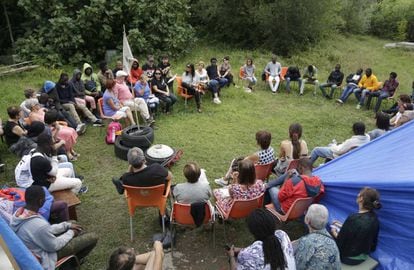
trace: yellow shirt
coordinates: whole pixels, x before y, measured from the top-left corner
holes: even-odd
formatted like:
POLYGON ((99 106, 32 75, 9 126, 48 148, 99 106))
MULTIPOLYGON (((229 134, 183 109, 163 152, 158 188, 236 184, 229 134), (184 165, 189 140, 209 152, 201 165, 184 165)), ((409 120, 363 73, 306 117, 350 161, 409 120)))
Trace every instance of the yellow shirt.
POLYGON ((376 91, 380 88, 379 87, 378 81, 376 76, 372 74, 370 77, 368 77, 364 74, 359 83, 358 82, 358 87, 360 88, 364 88, 370 91, 376 91))

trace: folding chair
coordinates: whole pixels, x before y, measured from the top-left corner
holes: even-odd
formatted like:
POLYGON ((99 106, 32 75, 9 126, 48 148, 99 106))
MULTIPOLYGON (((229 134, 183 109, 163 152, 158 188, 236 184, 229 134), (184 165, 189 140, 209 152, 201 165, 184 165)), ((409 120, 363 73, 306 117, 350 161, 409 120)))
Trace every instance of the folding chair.
POLYGON ((162 225, 163 233, 165 233, 165 221, 166 205, 168 196, 170 192, 170 187, 171 183, 169 180, 167 185, 163 184, 151 187, 139 187, 124 185, 123 186, 125 190, 125 196, 127 201, 130 219, 130 231, 131 241, 133 241, 133 228, 132 219, 134 215, 136 208, 157 207, 162 217, 162 225))
POLYGON ((227 239, 226 236, 226 230, 225 226, 227 220, 234 219, 240 219, 245 218, 253 211, 258 208, 261 208, 263 204, 264 194, 264 193, 259 196, 249 200, 234 200, 230 210, 227 214, 217 203, 216 205, 216 209, 219 216, 223 219, 224 231, 224 238, 227 239))
MULTIPOLYGON (((191 215, 191 204, 185 204, 174 202, 172 208, 170 220, 170 223, 172 227, 172 236, 175 232, 175 228, 177 225, 182 226, 191 227, 195 227, 194 221, 191 215)), ((205 204, 205 216, 202 224, 211 224, 213 232, 213 246, 215 249, 215 213, 214 208, 209 200, 205 204)), ((173 252, 173 242, 172 240, 171 248, 171 252, 173 252)))
POLYGON ((187 106, 187 100, 192 98, 193 96, 194 95, 189 95, 187 89, 182 86, 182 77, 177 76, 176 78, 177 84, 177 95, 182 97, 185 101, 185 109, 187 106))
POLYGON ((309 207, 312 203, 314 199, 314 198, 310 197, 306 197, 308 198, 302 198, 296 199, 288 211, 285 215, 281 214, 275 209, 273 204, 268 204, 264 207, 269 211, 280 220, 280 221, 285 222, 299 218, 303 216, 309 207))
POLYGON ((270 163, 261 165, 255 164, 256 179, 261 179, 259 180, 267 181, 269 176, 271 175, 273 167, 274 167, 274 162, 272 162, 270 163))

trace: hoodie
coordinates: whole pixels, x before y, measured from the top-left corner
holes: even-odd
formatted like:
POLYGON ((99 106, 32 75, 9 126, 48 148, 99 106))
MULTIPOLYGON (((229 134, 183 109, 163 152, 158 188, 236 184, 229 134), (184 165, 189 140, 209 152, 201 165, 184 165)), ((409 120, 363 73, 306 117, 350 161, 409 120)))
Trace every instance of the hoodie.
MULTIPOLYGON (((81 79, 85 84, 88 81, 94 81, 96 85, 96 91, 99 92, 101 91, 101 85, 98 78, 97 74, 93 72, 93 69, 91 65, 87 63, 84 63, 83 68, 81 79), (89 76, 85 74, 85 70, 88 69, 89 67, 92 71, 92 72, 89 76)), ((85 93, 89 95, 90 95, 90 91, 86 90, 85 89, 85 93)))
POLYGON ((67 222, 63 222, 59 224, 50 225, 43 217, 38 214, 30 215, 27 214, 27 210, 23 208, 19 208, 13 216, 10 225, 12 229, 22 241, 30 251, 40 258, 40 263, 45 270, 54 270, 57 260, 57 252, 65 246, 74 236, 74 232, 70 230, 71 223, 67 222))
POLYGON ((76 78, 77 75, 82 73, 79 69, 75 69, 73 73, 73 76, 69 82, 73 89, 75 97, 82 98, 82 100, 85 96, 85 89, 84 84, 81 78, 78 81, 76 78))

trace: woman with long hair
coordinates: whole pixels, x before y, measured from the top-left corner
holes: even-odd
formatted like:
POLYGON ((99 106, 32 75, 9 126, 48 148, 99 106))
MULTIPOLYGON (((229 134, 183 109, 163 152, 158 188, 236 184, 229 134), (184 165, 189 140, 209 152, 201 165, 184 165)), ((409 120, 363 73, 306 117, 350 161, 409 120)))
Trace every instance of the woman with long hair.
POLYGON ((280 225, 280 221, 275 218, 270 212, 264 209, 256 209, 247 217, 247 225, 250 232, 254 237, 255 241, 249 246, 245 248, 235 248, 233 245, 228 252, 230 264, 230 269, 256 269, 275 270, 296 269, 292 245, 288 236, 285 232, 279 229, 280 225))
POLYGON ((365 261, 371 252, 375 251, 378 242, 379 226, 379 220, 374 210, 381 208, 380 195, 376 189, 365 187, 358 193, 356 201, 359 209, 357 213, 351 214, 342 225, 340 221, 334 221, 331 227, 331 233, 336 240, 337 245, 340 252, 341 262, 350 265, 357 265, 365 261))
POLYGON ((189 95, 194 95, 195 99, 197 110, 200 114, 202 112, 201 108, 201 104, 200 100, 201 98, 200 89, 199 91, 197 85, 195 82, 195 69, 193 64, 189 63, 190 64, 187 64, 184 72, 182 76, 182 87, 184 87, 189 95))
POLYGON ((156 68, 154 72, 154 77, 151 82, 152 87, 152 91, 155 95, 161 101, 165 104, 165 113, 169 114, 171 111, 172 106, 174 105, 177 100, 176 96, 170 90, 167 84, 162 77, 162 71, 160 68, 156 68))

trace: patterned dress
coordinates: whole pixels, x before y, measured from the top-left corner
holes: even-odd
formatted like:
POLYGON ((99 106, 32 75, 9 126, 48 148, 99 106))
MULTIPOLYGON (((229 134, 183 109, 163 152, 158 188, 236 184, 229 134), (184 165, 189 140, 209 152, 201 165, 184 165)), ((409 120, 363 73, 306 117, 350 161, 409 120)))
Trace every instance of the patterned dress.
POLYGON ((259 161, 256 163, 259 165, 263 165, 274 162, 275 158, 274 157, 274 150, 272 147, 266 148, 268 149, 258 151, 257 154, 259 157, 259 161))
POLYGON ((239 200, 247 200, 252 199, 259 196, 264 193, 265 189, 264 183, 260 180, 256 180, 255 184, 248 186, 237 184, 233 184, 225 188, 219 189, 215 189, 213 192, 216 200, 216 204, 227 214, 228 214, 232 206, 234 199, 239 200), (232 197, 229 196, 229 193, 232 193, 232 197))
MULTIPOLYGON (((269 270, 271 269, 269 264, 264 265, 264 260, 263 245, 262 241, 256 241, 251 245, 242 249, 239 253, 237 257, 237 270, 249 270, 253 269, 262 270, 269 270)), ((275 235, 280 242, 284 254, 286 265, 285 270, 295 270, 296 266, 291 242, 288 236, 284 231, 280 230, 276 230, 275 235)))

